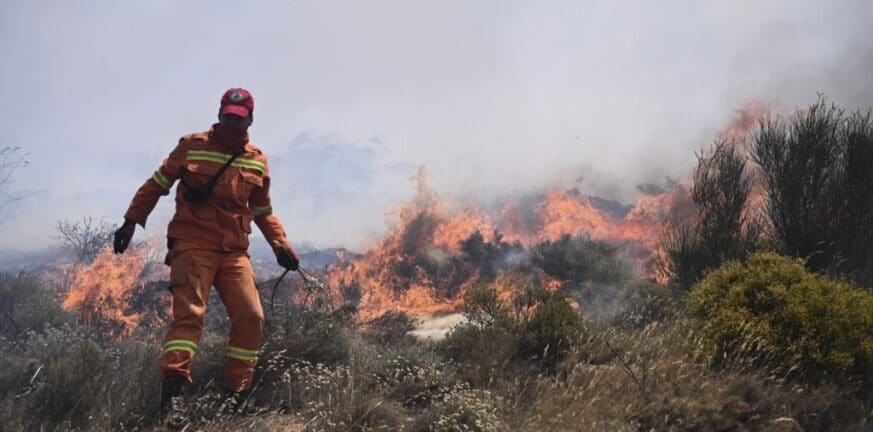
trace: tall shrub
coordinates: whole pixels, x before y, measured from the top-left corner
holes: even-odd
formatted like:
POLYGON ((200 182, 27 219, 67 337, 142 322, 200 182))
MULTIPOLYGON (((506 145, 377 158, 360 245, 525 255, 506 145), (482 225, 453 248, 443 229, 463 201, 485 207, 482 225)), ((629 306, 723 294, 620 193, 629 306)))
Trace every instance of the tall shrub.
POLYGON ((873 280, 873 172, 873 124, 869 114, 854 113, 850 114, 820 98, 817 103, 787 119, 763 119, 754 137, 751 156, 759 166, 765 197, 765 210, 770 224, 772 237, 779 242, 787 254, 805 258, 810 269, 848 276, 868 287, 873 280))
POLYGON ((757 241, 759 232, 758 224, 749 208, 749 202, 753 188, 753 179, 747 167, 747 160, 736 148, 734 143, 722 141, 715 143, 709 152, 698 154, 698 162, 693 177, 692 196, 696 209, 691 221, 676 223, 668 229, 665 248, 667 273, 682 290, 688 290, 706 271, 717 267, 725 261, 744 257, 757 241))

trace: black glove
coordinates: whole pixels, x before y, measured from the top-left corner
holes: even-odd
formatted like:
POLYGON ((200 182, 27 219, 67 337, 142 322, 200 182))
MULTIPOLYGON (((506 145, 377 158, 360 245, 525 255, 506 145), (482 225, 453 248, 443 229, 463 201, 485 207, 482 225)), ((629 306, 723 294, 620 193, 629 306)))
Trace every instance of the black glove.
POLYGON ((278 244, 274 247, 274 251, 276 255, 278 264, 284 268, 291 271, 297 271, 299 268, 299 260, 293 250, 285 246, 278 244))
POLYGON ((129 245, 135 230, 135 222, 126 218, 121 227, 117 229, 114 235, 114 251, 117 255, 123 253, 129 245))

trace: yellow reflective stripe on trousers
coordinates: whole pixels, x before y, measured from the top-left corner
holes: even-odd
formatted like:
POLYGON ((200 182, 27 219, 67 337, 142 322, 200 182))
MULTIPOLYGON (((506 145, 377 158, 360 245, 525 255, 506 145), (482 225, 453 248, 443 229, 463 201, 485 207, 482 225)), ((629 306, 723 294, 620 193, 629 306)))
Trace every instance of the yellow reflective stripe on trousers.
MULTIPOLYGON (((233 156, 225 153, 198 150, 189 150, 187 154, 187 161, 205 161, 223 164, 227 162, 233 156)), ((256 160, 244 158, 238 158, 230 165, 241 168, 246 168, 258 171, 262 174, 265 172, 265 167, 263 163, 256 160)))
POLYGON ((272 209, 271 205, 266 205, 268 206, 255 206, 251 207, 256 217, 257 216, 263 215, 265 214, 272 213, 272 209))
POLYGON ((229 346, 228 345, 227 357, 228 357, 244 361, 256 361, 258 357, 258 352, 255 350, 251 350, 229 346))
POLYGON ((197 351, 197 344, 191 341, 183 339, 176 339, 165 342, 164 347, 164 353, 175 351, 186 351, 192 354, 192 357, 197 351))
POLYGON ((156 170, 152 177, 153 180, 160 186, 166 190, 169 190, 172 184, 160 171, 161 170, 156 170))

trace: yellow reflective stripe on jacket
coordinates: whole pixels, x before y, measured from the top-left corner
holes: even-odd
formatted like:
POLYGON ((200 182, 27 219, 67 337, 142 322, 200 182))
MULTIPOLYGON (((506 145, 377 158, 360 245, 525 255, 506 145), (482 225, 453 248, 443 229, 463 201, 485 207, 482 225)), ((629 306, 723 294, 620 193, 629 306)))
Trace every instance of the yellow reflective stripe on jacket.
POLYGON ((256 361, 258 357, 256 350, 251 350, 229 346, 228 345, 227 357, 244 361, 256 361))
POLYGON ((153 180, 160 186, 166 190, 169 190, 172 184, 160 171, 161 170, 156 170, 152 177, 153 180))
MULTIPOLYGON (((233 156, 225 153, 200 150, 189 150, 187 154, 187 161, 205 161, 223 164, 227 162, 233 156)), ((258 171, 262 174, 265 172, 265 165, 261 162, 256 160, 244 158, 238 158, 233 161, 232 166, 240 168, 246 168, 258 171)))
POLYGON ((207 151, 195 150, 189 150, 187 154, 187 160, 192 161, 209 161, 219 163, 226 163, 230 158, 232 156, 224 153, 207 151))
POLYGON ((272 213, 272 208, 271 204, 266 206, 255 206, 251 207, 256 217, 257 216, 263 215, 265 214, 272 213))
POLYGON ((183 339, 176 339, 168 341, 164 344, 164 354, 173 351, 185 351, 189 352, 193 356, 197 351, 197 344, 191 341, 183 339))
POLYGON ((232 163, 233 166, 252 169, 258 171, 263 174, 265 170, 264 164, 256 160, 239 158, 232 163))

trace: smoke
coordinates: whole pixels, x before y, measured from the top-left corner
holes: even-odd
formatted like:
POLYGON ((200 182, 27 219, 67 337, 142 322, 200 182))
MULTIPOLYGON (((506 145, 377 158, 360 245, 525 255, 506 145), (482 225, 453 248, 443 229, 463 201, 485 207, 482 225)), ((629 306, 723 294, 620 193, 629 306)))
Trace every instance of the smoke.
POLYGON ((438 341, 444 339, 449 331, 458 325, 466 323, 467 320, 462 313, 453 313, 445 315, 419 317, 414 329, 408 332, 408 334, 420 340, 427 340, 438 341))
POLYGON ((270 156, 271 190, 274 210, 282 219, 295 242, 310 241, 317 247, 342 247, 359 249, 376 237, 385 229, 384 213, 413 194, 413 185, 409 180, 415 172, 417 165, 392 159, 379 137, 372 137, 362 142, 350 141, 336 135, 319 135, 304 133, 295 137, 287 147, 270 156))
POLYGON ((732 17, 742 14, 751 25, 745 37, 749 46, 731 56, 728 68, 734 78, 728 84, 734 95, 725 101, 737 106, 747 99, 754 98, 788 110, 813 104, 817 93, 827 94, 832 101, 849 109, 867 111, 873 104, 873 82, 869 78, 873 65, 873 40, 869 24, 873 18, 873 5, 863 1, 842 1, 811 8, 808 2, 786 4, 778 2, 758 2, 753 5, 734 3, 720 5, 720 12, 724 14, 723 28, 727 30, 732 24, 732 17))
MULTIPOLYGON (((28 190, 39 192, 20 204, 18 216, 0 227, 1 247, 35 248, 51 241, 45 234, 56 220, 81 216, 119 218, 135 189, 146 179, 182 134, 206 129, 214 119, 218 96, 228 86, 245 85, 255 93, 259 113, 251 135, 272 159, 276 183, 276 207, 293 237, 321 247, 345 245, 358 249, 385 233, 384 213, 415 193, 408 180, 420 163, 428 166, 435 190, 457 202, 484 204, 551 188, 570 189, 630 204, 638 198, 637 186, 687 178, 694 163, 694 151, 707 146, 750 99, 784 112, 813 102, 819 91, 845 107, 867 109, 873 102, 872 4, 862 0, 828 2, 779 0, 768 2, 517 2, 459 2, 383 4, 277 3, 241 10, 233 5, 150 3, 76 5, 8 2, 0 6, 1 54, 10 66, 0 71, 0 93, 17 102, 0 108, 0 132, 7 145, 19 145, 31 154, 31 165, 20 173, 28 190), (220 23, 246 22, 246 34, 228 40, 220 23)), ((162 225, 172 205, 161 203, 152 227, 162 225)))

